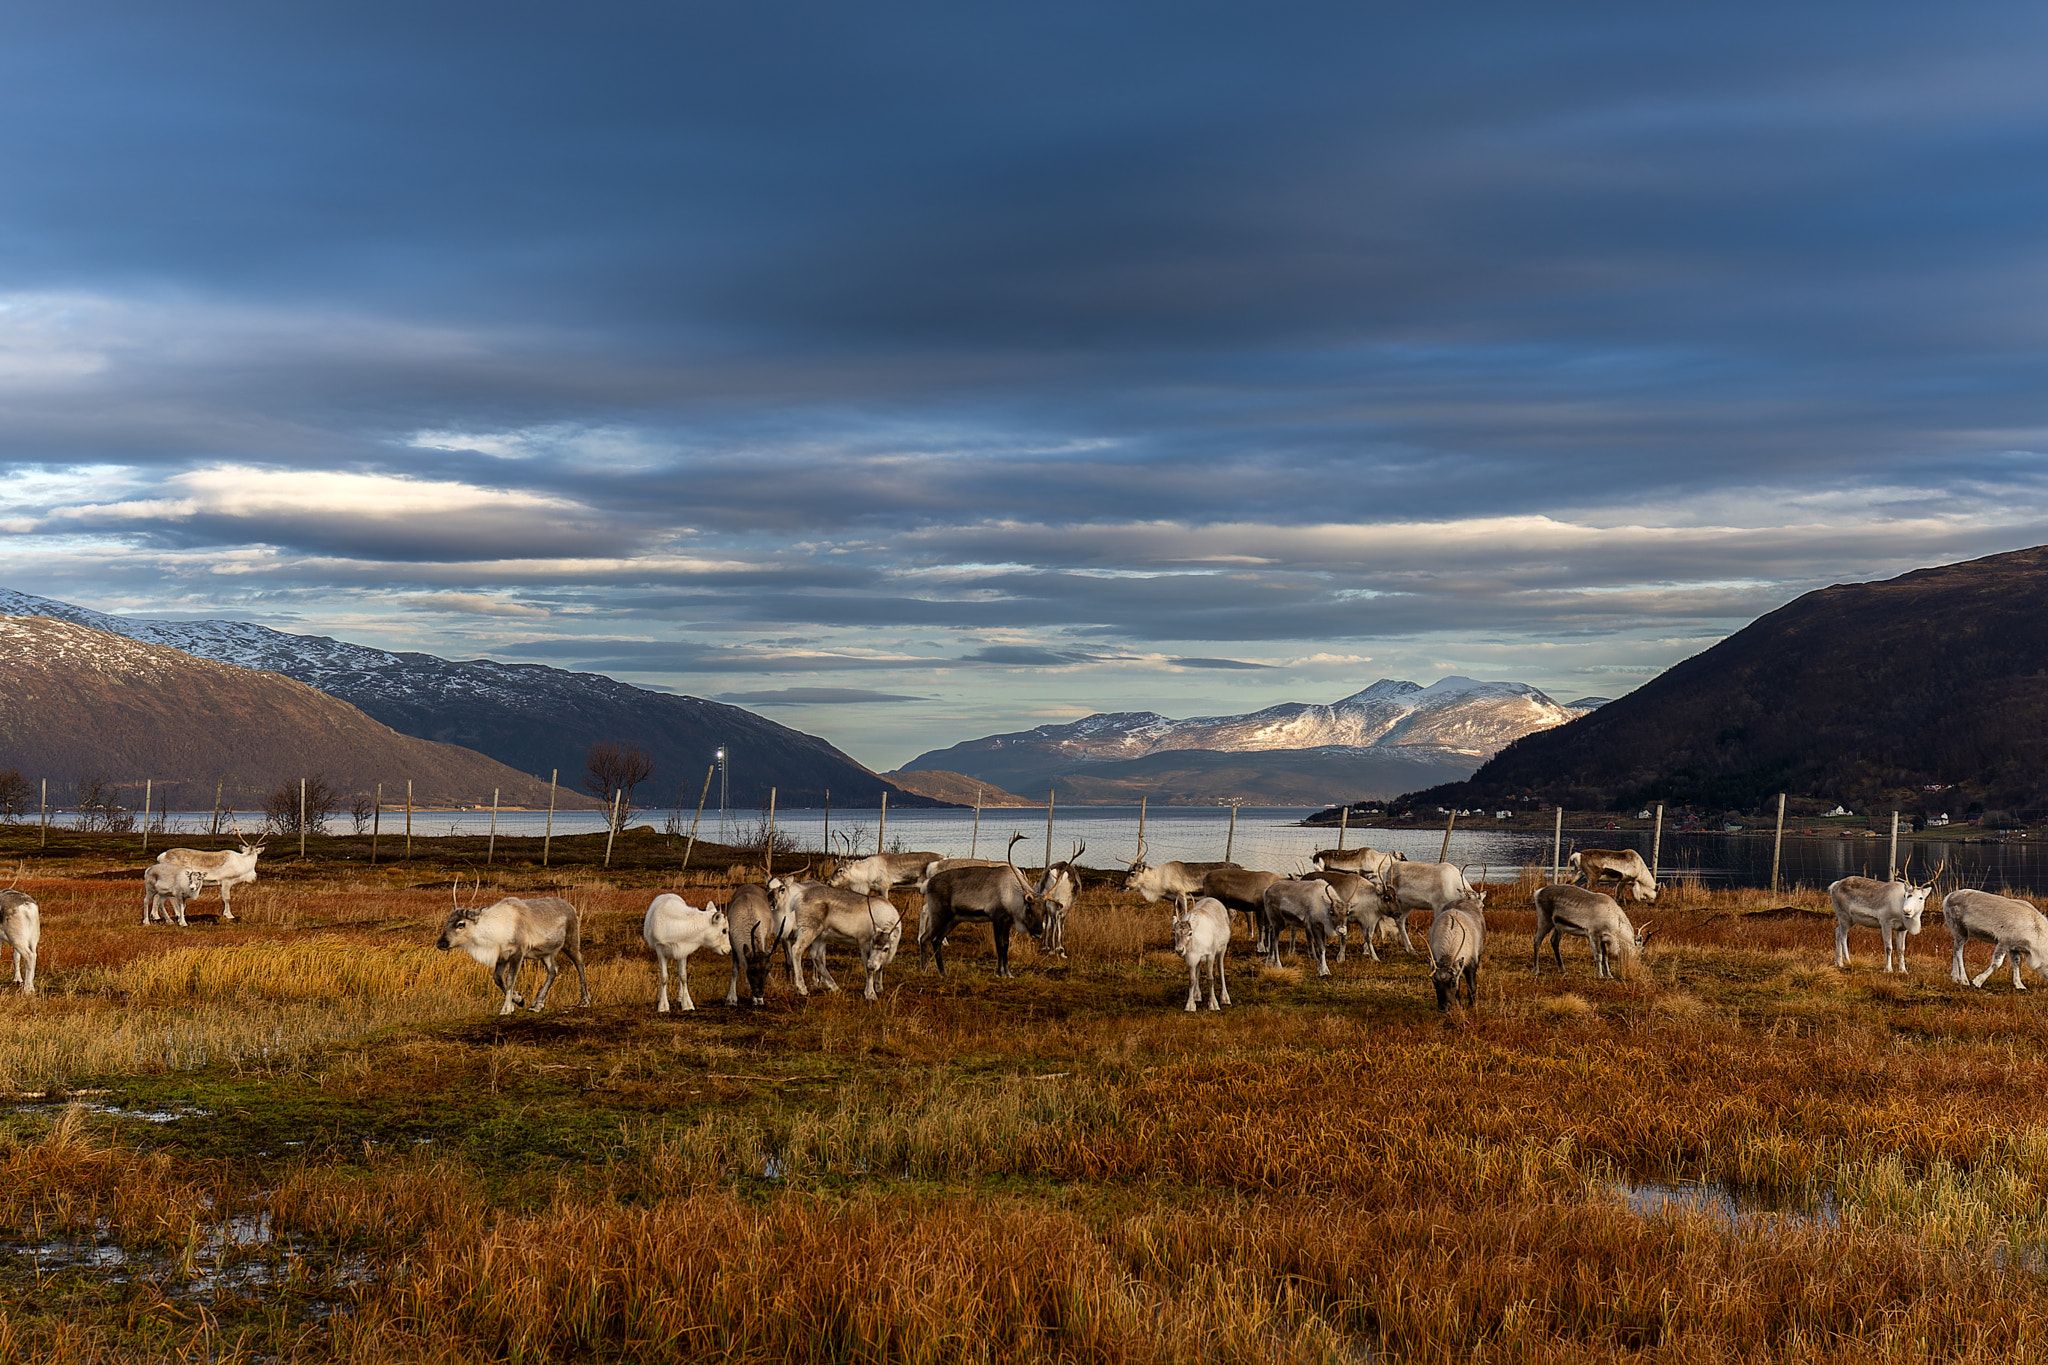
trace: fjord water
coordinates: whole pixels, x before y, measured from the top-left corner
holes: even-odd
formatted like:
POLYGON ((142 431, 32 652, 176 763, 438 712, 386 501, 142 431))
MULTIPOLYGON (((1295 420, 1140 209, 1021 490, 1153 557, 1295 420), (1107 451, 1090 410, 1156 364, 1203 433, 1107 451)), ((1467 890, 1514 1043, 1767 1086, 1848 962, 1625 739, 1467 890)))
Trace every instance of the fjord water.
MULTIPOLYGON (((1317 807, 1239 807, 1234 837, 1229 807, 1150 807, 1144 818, 1148 861, 1223 859, 1280 872, 1304 871, 1313 852, 1338 842, 1335 828, 1300 825, 1317 807)), ((1012 833, 1026 835, 1016 854, 1019 864, 1040 864, 1045 852, 1046 810, 1014 807, 983 809, 977 830, 972 809, 891 809, 885 839, 891 848, 1000 858, 1012 833)), ((2048 839, 1976 844, 1901 836, 1899 858, 1913 857, 1916 880, 1943 870, 1963 884, 1991 889, 2048 887, 2048 839)), ((1714 886, 1768 886, 1771 873, 1772 833, 1678 833, 1666 828, 1659 858, 1660 874, 1695 876, 1714 886)), ((1849 875, 1886 876, 1886 838, 1786 835, 1779 878, 1784 885, 1822 886, 1849 875)), ((1139 821, 1137 806, 1073 806, 1054 809, 1052 856, 1064 859, 1076 841, 1086 841, 1085 866, 1109 868, 1136 856, 1139 821)), ((1449 859, 1500 876, 1524 865, 1549 866, 1550 833, 1490 828, 1486 817, 1467 817, 1451 835, 1449 859)), ((809 851, 843 851, 850 836, 859 852, 873 853, 880 813, 876 808, 832 810, 810 809, 781 810, 777 816, 778 845, 809 851)), ((1354 827, 1347 832, 1347 846, 1366 845, 1433 862, 1443 843, 1442 827, 1354 827)), ((492 824, 487 810, 414 810, 415 838, 485 834, 492 824)), ((705 811, 698 836, 716 843, 758 843, 764 811, 705 811)), ((1564 848, 1635 848, 1649 859, 1651 832, 1609 830, 1574 820, 1568 811, 1564 848)), ((545 811, 499 811, 497 831, 505 837, 538 837, 548 825, 545 811)), ((658 809, 635 814, 628 827, 689 830, 693 812, 658 809)), ((592 812, 556 812, 552 826, 557 836, 602 832, 603 816, 592 812)), ((173 812, 166 823, 170 833, 191 834, 209 829, 209 812, 173 812)), ((381 827, 384 838, 403 837, 403 812, 385 811, 381 827)), ((345 815, 330 818, 330 831, 346 834, 350 823, 345 815)))

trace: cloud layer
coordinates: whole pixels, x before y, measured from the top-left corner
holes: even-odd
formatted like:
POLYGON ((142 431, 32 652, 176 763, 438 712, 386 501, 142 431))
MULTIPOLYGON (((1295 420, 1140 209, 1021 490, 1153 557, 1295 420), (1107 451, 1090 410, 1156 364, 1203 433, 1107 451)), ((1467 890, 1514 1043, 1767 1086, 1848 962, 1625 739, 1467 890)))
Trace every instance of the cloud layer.
POLYGON ((1160 12, 1142 5, 678 7, 596 4, 562 15, 373 5, 342 14, 94 3, 11 20, 0 53, 0 116, 27 135, 0 151, 0 548, 7 585, 112 610, 243 617, 400 647, 610 670, 647 684, 760 698, 883 766, 966 735, 1106 708, 1209 712, 1341 695, 1377 677, 1477 673, 1610 696, 1809 588, 2048 540, 2040 144, 2048 139, 2043 16, 2031 6, 1819 4, 1660 12, 1607 4, 1483 5, 1440 14, 1333 5, 1160 12))

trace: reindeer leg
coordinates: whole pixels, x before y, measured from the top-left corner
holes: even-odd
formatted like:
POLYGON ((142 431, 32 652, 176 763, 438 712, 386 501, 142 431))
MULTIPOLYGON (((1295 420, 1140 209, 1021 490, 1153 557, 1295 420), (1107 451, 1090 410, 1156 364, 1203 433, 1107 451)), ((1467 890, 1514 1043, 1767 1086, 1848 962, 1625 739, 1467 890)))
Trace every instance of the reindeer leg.
POLYGON ((656 949, 660 985, 657 1012, 662 1013, 670 1012, 668 980, 669 974, 669 961, 666 949, 656 949))
POLYGON ((1970 984, 1976 988, 1981 988, 1983 984, 2009 956, 2007 946, 2002 943, 1996 943, 1991 961, 1985 970, 1977 976, 1971 979, 1970 984))

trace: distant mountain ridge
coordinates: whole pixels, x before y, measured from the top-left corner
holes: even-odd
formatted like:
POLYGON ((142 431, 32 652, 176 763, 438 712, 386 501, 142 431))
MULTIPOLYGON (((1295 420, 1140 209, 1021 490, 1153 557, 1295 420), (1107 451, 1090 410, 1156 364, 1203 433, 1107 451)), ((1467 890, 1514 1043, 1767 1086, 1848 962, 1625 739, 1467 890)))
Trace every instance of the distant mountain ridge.
POLYGON ((1583 713, 1524 683, 1482 681, 1454 675, 1429 686, 1385 678, 1330 704, 1283 703, 1249 714, 1173 720, 1153 712, 1098 713, 1076 721, 995 735, 924 753, 903 766, 903 772, 942 768, 1029 794, 1070 780, 1074 799, 1135 799, 1150 776, 1168 784, 1180 800, 1203 801, 1239 796, 1287 803, 1392 796, 1408 781, 1448 781, 1467 775, 1500 748, 1521 736, 1566 723, 1583 713), (1130 765, 1144 763, 1112 775, 1103 765, 1130 765), (1250 755, 1289 755, 1261 763, 1250 755))
POLYGON ((2048 812, 2048 549, 2036 547, 1863 583, 1837 585, 1807 593, 1568 727, 1527 735, 1497 754, 1467 781, 1417 792, 1410 799, 1431 806, 1486 806, 1519 794, 1583 808, 1632 808, 1650 800, 1742 809, 1765 807, 1782 791, 1863 809, 1967 813, 1973 805, 1991 815, 2034 819, 2048 812))
MULTIPOLYGON (((240 668, 64 620, 0 616, 0 767, 17 769, 30 780, 51 778, 53 801, 70 802, 69 784, 93 776, 125 788, 122 799, 139 806, 145 780, 154 784, 157 808, 210 809, 217 787, 225 804, 248 812, 267 794, 319 774, 345 795, 372 792, 381 781, 388 806, 403 802, 408 779, 417 805, 471 805, 489 801, 495 789, 506 806, 545 807, 548 785, 471 750, 399 734, 337 698, 276 673, 240 668)), ((556 794, 562 809, 595 808, 598 803, 567 789, 556 794)))
POLYGON ((783 806, 819 805, 829 788, 834 805, 874 805, 886 789, 895 805, 941 804, 898 789, 828 743, 735 706, 638 688, 611 678, 532 664, 451 661, 422 653, 391 652, 321 636, 296 635, 249 623, 218 620, 179 622, 127 618, 0 588, 0 614, 51 617, 227 664, 282 674, 351 704, 399 733, 473 749, 545 781, 558 768, 565 788, 581 783, 587 749, 597 741, 636 742, 656 759, 656 776, 636 796, 647 804, 670 805, 684 792, 693 805, 718 747, 728 749, 728 798, 737 807, 764 804, 773 786, 783 806))

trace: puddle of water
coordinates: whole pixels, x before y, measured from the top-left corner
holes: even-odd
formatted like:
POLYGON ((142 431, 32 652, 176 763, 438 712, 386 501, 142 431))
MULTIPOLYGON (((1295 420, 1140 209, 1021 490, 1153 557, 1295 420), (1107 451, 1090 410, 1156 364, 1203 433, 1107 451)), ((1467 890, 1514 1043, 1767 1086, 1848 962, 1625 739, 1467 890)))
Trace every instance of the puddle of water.
POLYGON ((53 1100, 44 1102, 14 1105, 12 1112, 19 1114, 49 1114, 56 1104, 74 1105, 85 1112, 108 1117, 134 1120, 155 1124, 167 1124, 188 1117, 210 1117, 212 1112, 190 1106, 173 1106, 161 1109, 133 1109, 103 1102, 94 1102, 53 1100))
POLYGON ((1785 1201, 1711 1182, 1677 1184, 1646 1181, 1622 1181, 1611 1187, 1633 1214, 1650 1217, 1666 1212, 1703 1214, 1730 1227, 1764 1220, 1787 1219, 1829 1229, 1841 1227, 1841 1213, 1831 1192, 1822 1192, 1818 1200, 1805 1202, 1785 1201))

